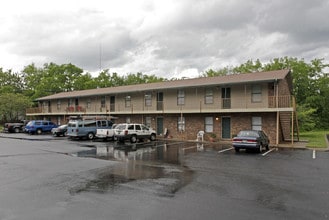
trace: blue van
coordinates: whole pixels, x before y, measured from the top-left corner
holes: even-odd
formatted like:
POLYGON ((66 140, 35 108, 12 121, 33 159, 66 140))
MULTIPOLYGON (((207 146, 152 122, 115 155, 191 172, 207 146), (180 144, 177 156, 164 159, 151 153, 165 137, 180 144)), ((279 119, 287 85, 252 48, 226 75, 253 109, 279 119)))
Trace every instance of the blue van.
POLYGON ((68 123, 67 132, 67 136, 70 138, 77 138, 81 139, 82 138, 86 138, 90 140, 94 139, 97 129, 98 128, 104 128, 108 129, 112 128, 113 122, 109 120, 100 120, 84 119, 86 120, 80 119, 76 119, 74 120, 70 120, 68 123))
POLYGON ((26 133, 33 134, 42 134, 44 132, 49 132, 54 128, 59 127, 56 124, 50 121, 42 120, 33 120, 29 122, 28 122, 24 129, 26 133))

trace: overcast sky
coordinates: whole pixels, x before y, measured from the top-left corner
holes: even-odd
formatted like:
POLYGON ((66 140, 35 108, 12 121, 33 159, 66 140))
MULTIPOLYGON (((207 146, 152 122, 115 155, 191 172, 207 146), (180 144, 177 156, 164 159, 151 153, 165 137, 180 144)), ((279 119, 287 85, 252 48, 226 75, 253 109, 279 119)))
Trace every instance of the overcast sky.
POLYGON ((325 63, 329 63, 329 0, 323 0, 161 0, 56 0, 51 1, 43 0, 9 0, 1 3, 0 24, 1 29, 0 40, 0 66, 5 70, 21 71, 26 66, 34 62, 40 68, 45 63, 53 62, 57 64, 71 63, 91 73, 96 74, 102 69, 108 69, 112 72, 123 74, 140 72, 168 78, 177 77, 194 77, 211 68, 216 69, 241 64, 250 59, 260 59, 263 63, 275 58, 287 56, 303 58, 307 61, 317 58, 325 58, 325 63))

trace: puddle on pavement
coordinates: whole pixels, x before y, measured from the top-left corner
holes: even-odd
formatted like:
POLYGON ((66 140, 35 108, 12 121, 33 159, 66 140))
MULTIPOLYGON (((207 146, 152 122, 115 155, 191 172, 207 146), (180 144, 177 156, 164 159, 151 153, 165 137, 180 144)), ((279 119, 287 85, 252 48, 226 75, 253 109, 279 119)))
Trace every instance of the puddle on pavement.
MULTIPOLYGON (((82 192, 93 192, 102 193, 111 192, 123 188, 134 189, 138 191, 145 190, 160 196, 173 196, 177 191, 191 182, 193 177, 193 171, 182 164, 182 158, 184 151, 180 144, 151 143, 145 144, 119 145, 110 144, 106 145, 96 146, 92 149, 79 152, 74 155, 80 157, 88 157, 106 160, 112 160, 121 161, 121 163, 94 171, 95 178, 87 181, 78 186, 70 188, 70 193, 74 194, 82 192)), ((196 150, 200 148, 199 148, 195 147, 196 150)))

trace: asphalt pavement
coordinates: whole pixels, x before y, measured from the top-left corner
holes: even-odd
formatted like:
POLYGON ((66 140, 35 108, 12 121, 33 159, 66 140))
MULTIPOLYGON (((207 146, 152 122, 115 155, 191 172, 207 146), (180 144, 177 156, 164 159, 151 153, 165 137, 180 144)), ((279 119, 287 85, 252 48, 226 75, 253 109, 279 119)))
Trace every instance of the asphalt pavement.
POLYGON ((0 134, 0 220, 19 219, 73 219, 205 219, 329 219, 329 207, 329 155, 327 151, 315 151, 306 149, 272 148, 270 152, 259 153, 242 151, 237 153, 227 145, 205 144, 186 142, 170 141, 143 142, 138 144, 92 141, 81 141, 47 135, 0 134))

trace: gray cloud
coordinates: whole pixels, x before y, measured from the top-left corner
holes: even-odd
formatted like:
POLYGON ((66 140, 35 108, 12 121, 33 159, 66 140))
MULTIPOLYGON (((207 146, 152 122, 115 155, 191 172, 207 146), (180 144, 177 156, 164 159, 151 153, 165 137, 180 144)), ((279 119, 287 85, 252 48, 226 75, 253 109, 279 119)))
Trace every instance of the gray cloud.
MULTIPOLYGON (((200 73, 210 68, 219 68, 229 65, 235 65, 243 63, 249 59, 260 59, 265 62, 277 57, 292 56, 308 60, 316 58, 324 58, 328 63, 329 22, 325 15, 329 8, 329 3, 325 0, 307 1, 279 0, 275 1, 265 0, 254 0, 243 2, 235 0, 230 1, 212 0, 195 1, 188 0, 161 2, 150 0, 146 0, 141 3, 130 8, 118 7, 119 11, 115 11, 115 1, 105 1, 99 6, 75 8, 71 10, 37 11, 7 16, 0 20, 0 25, 6 27, 0 38, 0 48, 3 52, 0 56, 14 57, 12 61, 7 63, 17 64, 20 69, 30 61, 40 64, 47 62, 64 63, 72 63, 90 72, 98 72, 100 68, 109 69, 123 74, 128 73, 140 72, 160 75, 166 77, 182 73, 189 74, 189 70, 200 73)), ((15 68, 15 66, 5 66, 8 64, 0 61, 0 67, 15 68)))

